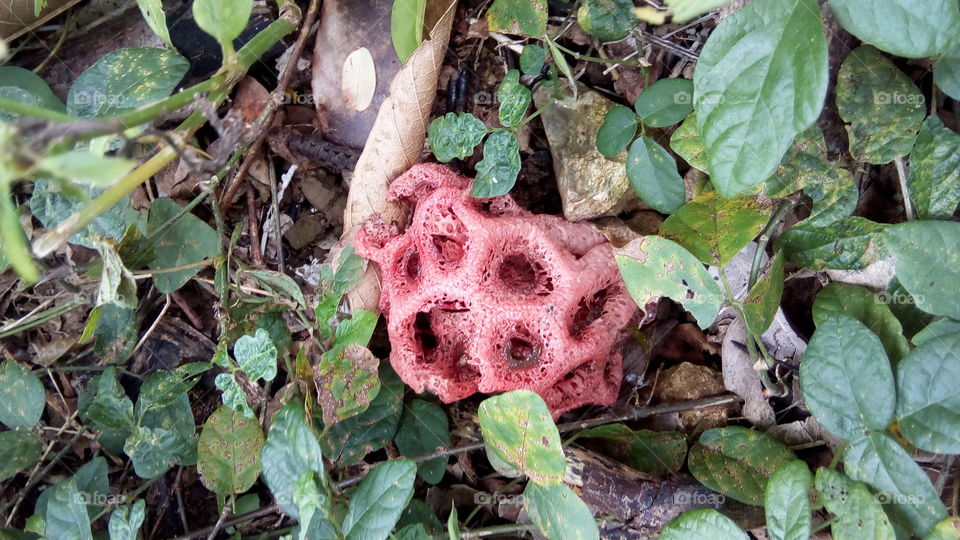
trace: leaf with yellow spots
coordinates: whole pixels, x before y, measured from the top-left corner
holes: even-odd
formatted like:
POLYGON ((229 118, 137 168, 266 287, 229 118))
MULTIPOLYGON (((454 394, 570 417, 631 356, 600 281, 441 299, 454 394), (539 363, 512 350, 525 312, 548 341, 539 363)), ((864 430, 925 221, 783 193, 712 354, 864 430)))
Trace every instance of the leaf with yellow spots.
POLYGON ((529 477, 532 481, 542 485, 556 485, 561 482, 566 468, 566 460, 561 447, 559 433, 548 408, 540 396, 529 390, 516 390, 486 399, 480 405, 478 414, 487 454, 494 466, 502 470, 505 465, 529 477))
POLYGON ((241 493, 248 490, 256 480, 261 468, 260 458, 261 450, 264 445, 264 436, 256 419, 250 419, 226 406, 220 406, 210 417, 204 426, 199 439, 197 468, 204 486, 218 494, 230 494, 241 493))
POLYGON ((37 376, 30 371, 9 360, 4 360, 0 365, 0 422, 11 429, 19 427, 27 428, 32 427, 38 423, 45 406, 45 392, 42 384, 37 376))

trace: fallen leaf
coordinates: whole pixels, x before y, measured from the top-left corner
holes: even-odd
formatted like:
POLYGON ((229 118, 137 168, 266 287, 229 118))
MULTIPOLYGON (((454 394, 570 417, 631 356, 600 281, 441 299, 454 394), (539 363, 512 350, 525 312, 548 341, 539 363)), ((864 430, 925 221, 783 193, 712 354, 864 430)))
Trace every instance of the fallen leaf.
POLYGON ((345 106, 350 109, 357 111, 364 111, 371 105, 376 87, 376 69, 372 55, 367 47, 360 47, 351 53, 343 63, 341 77, 341 91, 345 106))

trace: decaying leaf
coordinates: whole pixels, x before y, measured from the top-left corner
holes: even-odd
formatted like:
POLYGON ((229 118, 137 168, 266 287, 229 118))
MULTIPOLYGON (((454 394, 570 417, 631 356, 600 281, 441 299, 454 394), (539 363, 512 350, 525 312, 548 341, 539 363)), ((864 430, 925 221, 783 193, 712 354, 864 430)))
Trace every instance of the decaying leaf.
MULTIPOLYGON (((446 10, 425 40, 398 72, 390 86, 390 93, 381 106, 365 147, 355 168, 344 217, 344 234, 340 242, 345 245, 351 244, 358 226, 373 214, 380 214, 385 222, 402 221, 402 206, 387 200, 387 192, 390 182, 418 161, 423 147, 429 120, 429 114, 435 95, 438 77, 452 26, 456 0, 450 0, 446 10)), ((362 280, 348 297, 352 308, 377 311, 380 288, 374 269, 368 268, 362 280)))
POLYGON ((325 425, 330 425, 361 412, 366 409, 379 392, 380 384, 377 374, 380 360, 364 346, 353 344, 343 349, 337 354, 324 354, 320 363, 315 366, 314 373, 319 402, 323 412, 323 421, 325 425))

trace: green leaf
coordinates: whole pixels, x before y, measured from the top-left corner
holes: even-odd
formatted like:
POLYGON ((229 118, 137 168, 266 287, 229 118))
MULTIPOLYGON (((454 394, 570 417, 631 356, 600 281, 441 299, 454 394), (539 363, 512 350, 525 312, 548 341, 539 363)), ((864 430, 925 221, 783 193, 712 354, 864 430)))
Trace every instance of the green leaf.
POLYGON ((521 71, 524 75, 537 76, 541 73, 543 66, 547 58, 547 51, 544 47, 534 44, 528 44, 524 46, 519 58, 519 63, 521 71))
MULTIPOLYGON (((418 399, 413 399, 404 410, 398 430, 394 438, 398 448, 403 455, 412 457, 434 451, 437 447, 449 447, 452 443, 448 426, 448 418, 443 408, 432 403, 418 399)), ((449 457, 442 457, 418 464, 418 471, 420 475, 427 483, 436 484, 442 479, 449 457)))
POLYGON ((49 500, 44 518, 45 522, 45 537, 61 540, 93 540, 90 519, 85 506, 75 478, 61 482, 53 488, 53 493, 49 500))
POLYGON ((16 475, 20 471, 32 466, 39 460, 42 448, 36 436, 26 431, 15 430, 0 432, 0 453, 4 458, 0 463, 0 483, 16 475))
POLYGON ((547 12, 547 0, 494 0, 487 12, 489 30, 533 37, 540 36, 546 32, 547 12))
POLYGON ((470 156, 486 134, 486 125, 470 113, 449 113, 435 119, 428 126, 428 139, 432 151, 439 162, 446 163, 456 158, 462 159, 470 156))
POLYGON ((520 83, 520 71, 513 69, 507 72, 497 89, 497 97, 500 102, 499 111, 499 118, 502 125, 506 127, 513 127, 519 125, 532 101, 532 95, 529 89, 520 83))
POLYGON ((597 133, 596 142, 597 150, 605 157, 612 158, 626 149, 636 134, 638 123, 636 114, 628 107, 621 105, 613 106, 607 113, 597 133))
POLYGON ((634 106, 637 113, 645 125, 652 127, 666 127, 677 123, 683 120, 693 111, 693 96, 694 88, 693 81, 688 79, 666 78, 657 81, 643 90, 636 100, 634 106))
POLYGON ((771 267, 765 275, 756 282, 742 302, 742 306, 744 321, 748 329, 755 335, 762 335, 772 323, 779 307, 784 287, 784 281, 783 256, 782 252, 776 252, 771 267))
POLYGON ((859 191, 850 172, 846 169, 836 168, 830 168, 826 174, 825 181, 809 185, 804 188, 804 193, 812 199, 813 205, 810 215, 804 223, 811 226, 827 226, 847 217, 855 211, 859 197, 859 191))
POLYGON ((515 183, 520 170, 519 146, 515 135, 511 132, 504 130, 496 130, 485 140, 483 148, 483 158, 476 166, 477 175, 472 185, 471 195, 476 198, 489 198, 507 194, 515 183))
POLYGON ((844 314, 854 318, 861 322, 880 338, 887 356, 895 363, 908 353, 909 347, 900 323, 894 316, 889 307, 880 296, 861 286, 836 282, 828 285, 819 292, 812 308, 813 321, 818 325, 837 314, 844 314))
POLYGON ((881 234, 887 226, 859 217, 847 217, 826 226, 815 226, 802 223, 787 230, 775 241, 775 249, 784 251, 789 261, 797 265, 817 270, 830 269, 861 269, 882 257, 885 245, 881 243, 881 234))
POLYGON ((937 87, 945 94, 956 100, 960 99, 960 56, 956 55, 956 50, 950 54, 939 59, 933 66, 934 77, 934 81, 937 87))
POLYGON ((245 372, 249 379, 255 382, 261 379, 269 382, 275 378, 277 371, 277 350, 266 330, 261 328, 256 330, 255 334, 241 336, 234 345, 234 356, 241 369, 245 372))
POLYGON ((777 469, 797 458, 788 447, 765 433, 737 426, 714 428, 704 432, 697 443, 691 448, 688 459, 688 467, 692 475, 705 486, 740 502, 759 506, 763 505, 764 495, 769 478, 777 469))
POLYGON ((151 29, 171 50, 174 46, 171 40, 166 22, 165 14, 163 9, 162 0, 137 0, 138 5, 145 20, 151 29))
POLYGON ((795 460, 779 468, 769 479, 765 492, 764 504, 767 530, 771 540, 806 540, 810 537, 811 525, 811 505, 808 495, 813 479, 807 464, 800 460, 795 460))
POLYGON ((406 62, 423 40, 426 6, 427 0, 394 0, 391 13, 391 37, 394 48, 401 63, 406 62))
POLYGON ((815 123, 806 130, 795 137, 790 147, 771 177, 766 181, 765 192, 769 197, 784 197, 808 186, 820 184, 829 180, 829 173, 833 166, 827 159, 827 147, 821 128, 815 123))
POLYGON ((191 441, 186 440, 176 431, 172 429, 138 426, 124 444, 124 451, 131 459, 136 473, 139 477, 148 479, 157 477, 168 471, 174 464, 189 460, 192 454, 191 441))
POLYGON ((913 147, 917 132, 925 116, 923 96, 912 81, 889 60, 873 47, 861 46, 850 53, 844 60, 839 70, 836 91, 836 101, 839 114, 846 123, 851 155, 857 160, 875 164, 884 164, 909 153, 913 147))
POLYGON ((417 523, 415 524, 407 525, 397 531, 392 537, 396 540, 421 540, 431 538, 427 531, 422 523, 417 523))
POLYGON ((82 419, 99 429, 112 429, 116 430, 131 429, 135 424, 132 402, 116 379, 115 369, 111 367, 107 369, 100 375, 91 380, 90 384, 95 390, 95 394, 92 400, 81 415, 82 419))
MULTIPOLYGON (((179 395, 175 400, 162 407, 155 407, 143 413, 140 422, 141 427, 160 428, 175 432, 184 440, 183 452, 178 456, 180 464, 190 465, 195 464, 196 456, 196 423, 194 418, 189 396, 185 393, 179 395)), ((142 393, 136 408, 141 409, 142 393)))
POLYGON ((306 540, 314 538, 342 538, 342 536, 326 518, 330 511, 331 503, 325 492, 317 485, 316 476, 312 471, 305 471, 295 483, 292 493, 292 499, 300 517, 299 540, 306 540), (320 510, 323 514, 317 514, 320 510))
POLYGON ((378 463, 351 494, 348 510, 343 519, 343 531, 347 540, 378 540, 386 538, 396 523, 401 513, 413 495, 413 485, 417 467, 413 461, 403 458, 378 463))
POLYGON ((392 440, 400 423, 405 386, 396 374, 386 366, 381 366, 379 377, 381 384, 379 392, 364 412, 330 426, 321 440, 324 455, 343 466, 353 465, 368 453, 382 448, 392 440))
POLYGON ((681 23, 708 12, 712 11, 725 5, 733 0, 664 0, 664 4, 669 7, 672 14, 671 22, 676 23, 681 23))
POLYGON ((627 157, 626 169, 628 179, 635 192, 651 207, 662 213, 672 213, 685 202, 685 186, 682 178, 678 173, 676 163, 670 154, 652 139, 646 136, 638 137, 631 145, 627 157))
POLYGON ((844 452, 845 469, 850 478, 869 484, 881 492, 878 497, 891 503, 888 510, 894 521, 904 521, 915 532, 923 535, 930 531, 936 523, 947 516, 947 512, 928 476, 903 448, 886 434, 872 431, 866 436, 848 444, 844 452))
POLYGON ((163 370, 155 372, 146 378, 140 388, 140 392, 136 406, 137 416, 141 417, 148 411, 165 408, 178 400, 195 385, 199 382, 199 375, 210 369, 211 365, 205 362, 196 362, 182 365, 173 370, 163 370))
POLYGON ((956 291, 960 290, 960 249, 956 241, 960 234, 960 223, 935 221, 916 221, 892 226, 885 232, 884 240, 886 245, 896 258, 896 278, 913 297, 920 309, 929 313, 960 319, 960 304, 957 300, 956 291))
POLYGON ((45 391, 42 383, 35 374, 10 360, 0 361, 0 422, 11 429, 20 427, 27 428, 33 427, 38 423, 45 408, 45 391))
MULTIPOLYGON (((170 198, 159 198, 153 202, 150 208, 147 225, 148 235, 157 235, 155 246, 156 257, 148 266, 153 270, 164 270, 197 263, 217 255, 220 244, 220 239, 215 230, 194 215, 187 213, 161 233, 160 229, 170 220, 182 212, 182 208, 170 198)), ((199 272, 199 266, 171 272, 158 273, 153 276, 154 284, 159 292, 166 294, 177 290, 199 272)))
POLYGON ((694 75, 695 99, 699 132, 704 141, 712 181, 721 194, 729 197, 752 189, 766 180, 775 170, 796 136, 814 123, 822 109, 828 82, 827 49, 819 8, 815 0, 757 0, 734 12, 713 31, 700 56, 694 75))
POLYGON ((159 48, 124 48, 109 52, 78 76, 69 91, 66 102, 66 109, 69 114, 86 118, 111 116, 159 101, 169 96, 186 73, 189 66, 188 61, 174 52, 159 48))
POLYGON ((478 414, 487 454, 495 456, 521 473, 526 474, 533 482, 543 485, 555 485, 561 483, 567 465, 560 443, 559 433, 553 421, 549 410, 541 397, 530 390, 515 390, 485 399, 479 407, 478 414))
POLYGON ((633 12, 634 6, 632 0, 585 0, 577 12, 577 22, 586 32, 598 38, 602 41, 618 41, 624 39, 637 24, 637 19, 633 12))
POLYGON ((800 366, 801 387, 808 409, 828 431, 846 440, 854 440, 870 430, 884 430, 893 420, 896 388, 890 364, 879 338, 858 320, 842 313, 836 313, 820 321, 809 343, 800 366))
POLYGON ((687 451, 686 435, 679 432, 664 432, 645 430, 632 430, 623 424, 612 424, 589 429, 579 433, 577 437, 602 439, 604 452, 609 455, 633 468, 652 475, 661 476, 678 472, 683 466, 687 451))
MULTIPOLYGON (((88 200, 99 196, 103 191, 102 189, 70 185, 64 182, 48 179, 38 179, 34 184, 34 188, 30 203, 31 212, 47 229, 51 229, 84 207, 88 200)), ((125 197, 100 215, 80 231, 69 238, 70 243, 82 245, 95 250, 94 237, 103 237, 118 240, 122 238, 129 225, 136 221, 138 215, 131 206, 129 197, 125 197)))
POLYGON ((708 192, 700 195, 679 208, 663 222, 659 230, 659 234, 674 241, 706 264, 717 266, 724 266, 753 239, 760 233, 768 218, 764 208, 756 197, 741 196, 733 198, 723 198, 715 192, 708 192))
POLYGON ((945 127, 942 121, 936 116, 931 115, 922 124, 910 157, 910 169, 907 186, 919 219, 950 219, 960 201, 960 135, 945 127))
POLYGON ((262 466, 261 476, 275 498, 287 514, 299 520, 299 515, 293 501, 293 490, 296 483, 303 474, 310 471, 322 475, 324 471, 321 448, 316 435, 305 414, 303 401, 293 400, 286 404, 274 415, 260 459, 262 466))
POLYGON ((365 260, 356 254, 352 246, 346 246, 340 253, 338 260, 338 265, 334 274, 331 287, 333 292, 337 297, 341 297, 356 286, 363 275, 365 267, 365 260))
POLYGON ((251 278, 261 287, 279 297, 284 297, 294 301, 305 307, 307 303, 302 291, 295 281, 290 277, 279 272, 264 270, 248 270, 241 273, 242 276, 251 278))
POLYGON ((912 337, 911 341, 913 345, 918 347, 923 344, 935 338, 960 332, 960 322, 949 319, 939 319, 930 323, 912 337))
POLYGON ((257 420, 249 419, 227 407, 221 405, 210 417, 204 426, 199 439, 197 468, 204 486, 217 494, 230 494, 241 493, 249 489, 255 481, 260 471, 260 454, 265 441, 257 420))
POLYGON ((704 172, 708 172, 709 164, 705 153, 705 149, 703 140, 700 136, 697 121, 696 113, 691 113, 674 132, 671 137, 670 142, 671 149, 678 155, 684 159, 690 166, 704 172))
POLYGON ((366 346, 369 342, 379 319, 379 314, 362 309, 358 309, 353 312, 351 317, 342 321, 338 326, 336 330, 334 344, 337 346, 346 346, 354 344, 362 346, 366 346))
POLYGON ((314 369, 314 377, 316 384, 319 402, 322 408, 324 424, 330 426, 343 419, 351 417, 364 411, 380 391, 380 382, 376 375, 380 360, 364 346, 355 344, 345 346, 339 345, 323 354, 320 362, 314 369))
POLYGON ((138 536, 138 532, 144 521, 145 515, 145 500, 139 499, 129 506, 126 505, 118 507, 110 516, 108 529, 109 529, 110 540, 137 540, 138 536))
POLYGON ((821 468, 817 471, 815 485, 820 498, 828 511, 837 517, 831 524, 831 532, 836 540, 859 540, 865 538, 880 540, 893 540, 895 536, 894 530, 880 503, 863 483, 851 481, 847 476, 832 469, 821 468))
POLYGON ((934 338, 918 346, 897 366, 897 416, 900 430, 904 437, 918 448, 940 454, 960 454, 960 388, 955 382, 960 379, 960 359, 957 355, 960 350, 960 332, 934 338))
POLYGON ((32 71, 16 66, 0 66, 0 88, 18 88, 30 96, 30 102, 45 108, 65 113, 65 107, 63 103, 52 91, 47 83, 39 76, 32 71))
POLYGON ((702 329, 713 323, 723 301, 722 293, 701 262, 681 246, 668 239, 655 236, 646 236, 636 240, 636 249, 628 255, 616 255, 616 261, 630 294, 639 307, 665 296, 682 304, 694 316, 702 329))
POLYGON ((659 537, 660 540, 694 540, 708 538, 715 540, 748 540, 748 536, 739 527, 734 521, 713 509, 699 509, 685 512, 665 526, 659 537))
POLYGON ((575 492, 563 483, 549 486, 541 486, 534 482, 528 482, 523 492, 523 504, 532 522, 545 537, 552 539, 577 540, 600 539, 599 530, 591 511, 575 492))
POLYGON ((956 540, 960 539, 960 517, 952 516, 940 521, 929 534, 923 538, 925 540, 956 540))
POLYGON ((94 351, 97 357, 108 363, 118 364, 127 360, 132 354, 139 336, 139 331, 135 309, 118 303, 108 303, 97 307, 91 314, 91 320, 96 321, 94 351))
POLYGON ((919 3, 894 0, 831 0, 830 5, 841 26, 861 40, 895 55, 910 58, 920 58, 947 52, 955 43, 955 39, 960 30, 960 12, 956 3, 951 0, 929 0, 919 3))
POLYGON ((253 0, 194 0, 192 8, 193 16, 196 23, 203 31, 212 36, 225 48, 232 48, 232 41, 241 35, 246 27, 253 7, 253 0))
POLYGON ((254 414, 247 401, 247 396, 240 385, 233 373, 220 373, 215 378, 215 385, 222 393, 222 401, 224 405, 250 419, 254 418, 254 414))

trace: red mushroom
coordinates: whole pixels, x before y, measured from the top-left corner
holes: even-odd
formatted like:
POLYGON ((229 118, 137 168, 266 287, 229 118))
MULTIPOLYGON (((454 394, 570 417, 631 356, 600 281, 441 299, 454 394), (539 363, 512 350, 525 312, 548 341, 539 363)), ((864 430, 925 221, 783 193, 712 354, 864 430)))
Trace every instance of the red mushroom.
POLYGON ((416 206, 410 224, 402 234, 376 216, 364 224, 356 239, 356 252, 379 265, 382 288, 380 307, 386 316, 392 347, 390 362, 403 381, 418 392, 429 390, 448 403, 478 392, 487 393, 530 388, 540 394, 556 417, 568 410, 587 404, 610 405, 616 398, 622 375, 622 357, 618 349, 624 327, 638 308, 627 292, 607 239, 588 224, 570 222, 557 216, 532 214, 520 208, 509 196, 478 200, 470 195, 470 180, 441 165, 421 164, 411 169, 391 184, 390 199, 405 199, 416 206))

